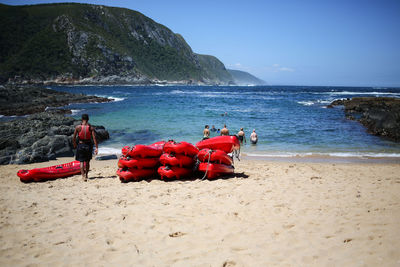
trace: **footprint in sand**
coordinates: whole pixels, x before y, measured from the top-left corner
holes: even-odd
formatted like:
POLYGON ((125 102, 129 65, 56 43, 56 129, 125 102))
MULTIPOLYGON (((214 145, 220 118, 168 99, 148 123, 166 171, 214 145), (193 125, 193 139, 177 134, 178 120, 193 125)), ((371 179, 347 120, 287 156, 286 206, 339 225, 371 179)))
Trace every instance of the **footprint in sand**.
POLYGON ((185 233, 184 233, 177 231, 179 232, 175 232, 168 235, 171 237, 179 237, 187 234, 185 233))
POLYGON ((236 262, 232 261, 225 261, 222 266, 225 267, 229 267, 236 266, 236 262))
POLYGON ((292 224, 289 224, 281 226, 286 229, 290 229, 294 227, 296 225, 292 224))

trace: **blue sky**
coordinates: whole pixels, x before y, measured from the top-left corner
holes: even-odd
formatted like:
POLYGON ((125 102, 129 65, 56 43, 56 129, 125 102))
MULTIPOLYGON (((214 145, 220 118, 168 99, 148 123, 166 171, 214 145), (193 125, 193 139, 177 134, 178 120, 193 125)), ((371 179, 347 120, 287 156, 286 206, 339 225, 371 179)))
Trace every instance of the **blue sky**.
MULTIPOLYGON (((227 68, 245 70, 264 80, 271 85, 318 85, 381 86, 400 86, 400 0, 387 1, 383 0, 314 1, 308 0, 297 1, 293 0, 237 1, 212 1, 208 0, 200 1, 179 0, 159 1, 144 0, 128 1, 89 0, 80 2, 123 7, 136 10, 182 35, 196 53, 213 55, 219 58, 227 68)), ((0 0, 1 3, 16 5, 66 1, 46 1, 0 0)))

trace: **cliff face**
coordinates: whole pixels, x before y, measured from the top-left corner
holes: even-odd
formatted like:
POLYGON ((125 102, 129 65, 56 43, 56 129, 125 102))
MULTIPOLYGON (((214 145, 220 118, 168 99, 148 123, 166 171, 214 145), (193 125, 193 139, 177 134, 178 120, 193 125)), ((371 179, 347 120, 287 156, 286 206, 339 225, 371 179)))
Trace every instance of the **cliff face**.
POLYGON ((235 84, 240 85, 264 85, 267 83, 266 82, 254 76, 247 72, 236 70, 228 69, 228 71, 231 75, 233 78, 235 84))
POLYGON ((195 54, 182 37, 138 12, 126 9, 84 4, 65 3, 27 6, 14 6, 0 5, 0 82, 13 81, 72 83, 147 83, 164 81, 169 82, 175 81, 183 83, 226 84, 234 81, 218 58, 195 54))

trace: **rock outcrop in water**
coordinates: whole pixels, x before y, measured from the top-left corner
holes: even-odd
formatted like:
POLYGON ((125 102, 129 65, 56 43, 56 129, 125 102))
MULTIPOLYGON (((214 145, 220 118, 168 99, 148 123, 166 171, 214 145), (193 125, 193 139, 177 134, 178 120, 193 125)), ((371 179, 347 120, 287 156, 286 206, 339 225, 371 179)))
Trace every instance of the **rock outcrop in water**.
MULTIPOLYGON (((24 118, 4 122, 0 122, 0 164, 19 164, 48 161, 57 157, 69 156, 73 156, 72 138, 75 126, 81 122, 71 117, 63 116, 69 110, 50 109, 45 112, 37 113, 24 118)), ((82 95, 78 95, 35 87, 2 87, 0 91, 1 113, 8 115, 24 115, 33 113, 37 111, 42 111, 49 106, 59 106, 74 102, 93 102, 110 101, 108 99, 82 95)), ((99 143, 105 140, 109 139, 109 134, 103 126, 95 126, 96 137, 99 143)))
POLYGON ((89 96, 81 94, 74 94, 63 92, 32 86, 25 86, 8 85, 4 86, 0 86, 0 115, 9 116, 15 115, 19 116, 36 113, 43 112, 49 107, 58 107, 65 106, 72 103, 106 102, 112 101, 111 99, 94 96, 89 96))
POLYGON ((224 64, 213 56, 195 54, 181 35, 174 33, 169 29, 138 12, 129 9, 86 4, 69 3, 21 6, 11 6, 0 4, 0 79, 0 83, 8 82, 22 83, 95 84, 147 84, 151 83, 210 84, 228 84, 233 82, 232 76, 225 68, 224 64))
POLYGON ((396 142, 400 142, 400 98, 380 97, 355 97, 355 98, 344 100, 337 100, 331 103, 331 106, 343 105, 345 110, 346 116, 350 119, 356 119, 366 127, 370 133, 379 136, 385 137, 396 142))

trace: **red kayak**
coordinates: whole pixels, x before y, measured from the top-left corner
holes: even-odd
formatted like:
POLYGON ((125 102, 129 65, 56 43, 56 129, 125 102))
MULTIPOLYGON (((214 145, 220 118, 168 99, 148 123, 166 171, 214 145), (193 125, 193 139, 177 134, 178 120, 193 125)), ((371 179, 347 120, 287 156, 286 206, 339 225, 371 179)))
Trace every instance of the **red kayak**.
POLYGON ((163 146, 148 146, 139 144, 130 148, 130 150, 126 154, 132 158, 139 158, 156 157, 160 157, 163 152, 162 147, 163 146))
POLYGON ((129 146, 126 146, 122 147, 121 151, 123 156, 126 156, 130 150, 132 148, 129 146))
POLYGON ((165 153, 163 154, 162 154, 159 160, 162 165, 176 166, 183 167, 191 167, 194 165, 195 161, 193 157, 186 156, 182 154, 171 154, 165 153))
POLYGON ((234 150, 238 150, 240 149, 240 145, 238 137, 234 135, 229 135, 231 136, 219 136, 207 139, 201 141, 196 144, 197 148, 201 149, 208 148, 214 150, 221 150, 225 152, 226 153, 230 153, 234 151, 234 150))
POLYGON ((163 148, 166 143, 166 141, 158 141, 160 142, 156 142, 150 145, 151 146, 158 148, 163 149, 163 148))
POLYGON ((159 161, 160 162, 158 157, 154 158, 141 158, 135 159, 128 157, 121 157, 118 162, 118 167, 121 168, 125 168, 123 167, 130 168, 136 168, 140 169, 145 168, 155 168, 159 165, 159 161))
POLYGON ((201 162, 205 162, 218 163, 227 165, 231 165, 233 164, 233 160, 228 154, 221 150, 201 149, 197 155, 197 157, 201 162))
POLYGON ((207 171, 206 177, 209 179, 213 179, 223 175, 232 174, 234 173, 234 169, 233 166, 229 166, 224 164, 210 163, 200 163, 198 171, 205 172, 207 171))
MULTIPOLYGON (((151 147, 152 147, 158 150, 162 150, 166 142, 164 141, 158 141, 160 142, 156 142, 148 146, 151 147)), ((122 155, 127 156, 130 151, 134 149, 135 146, 131 148, 130 146, 124 146, 122 149, 122 155)))
POLYGON ((157 170, 155 169, 123 169, 121 168, 117 170, 117 174, 122 182, 135 181, 142 180, 140 179, 148 178, 156 176, 157 172, 157 170))
POLYGON ((161 179, 178 179, 187 177, 193 174, 193 170, 190 168, 183 168, 175 166, 171 167, 166 166, 162 166, 158 168, 158 173, 161 177, 161 179))
POLYGON ((187 156, 193 157, 193 156, 197 155, 198 151, 198 149, 192 144, 184 141, 177 143, 174 141, 168 141, 164 146, 164 147, 163 151, 166 153, 183 154, 187 156))
POLYGON ((56 179, 59 178, 63 178, 78 174, 80 174, 80 161, 73 161, 73 162, 42 168, 37 168, 29 170, 19 170, 17 174, 20 178, 20 182, 30 182, 34 181, 37 182, 56 179))

